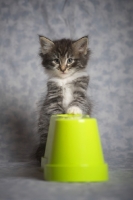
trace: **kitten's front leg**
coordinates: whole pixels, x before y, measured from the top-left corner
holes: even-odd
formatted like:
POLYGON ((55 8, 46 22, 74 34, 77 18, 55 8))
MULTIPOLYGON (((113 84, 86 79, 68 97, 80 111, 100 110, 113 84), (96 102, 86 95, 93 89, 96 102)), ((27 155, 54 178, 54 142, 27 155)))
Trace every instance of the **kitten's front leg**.
POLYGON ((91 102, 88 97, 87 94, 87 90, 89 79, 89 77, 87 76, 85 77, 80 77, 75 80, 74 79, 73 86, 74 90, 73 93, 73 100, 69 105, 67 109, 67 113, 74 114, 86 114, 90 115, 91 113, 91 106, 92 108, 91 102))

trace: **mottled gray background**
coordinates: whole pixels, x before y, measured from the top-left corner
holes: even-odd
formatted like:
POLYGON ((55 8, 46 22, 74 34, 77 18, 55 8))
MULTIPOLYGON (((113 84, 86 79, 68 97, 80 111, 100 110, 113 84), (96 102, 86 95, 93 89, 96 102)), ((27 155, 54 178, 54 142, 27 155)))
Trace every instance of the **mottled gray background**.
POLYGON ((46 80, 46 76, 43 72, 38 54, 39 46, 38 34, 44 35, 52 39, 57 39, 65 37, 75 39, 89 34, 90 42, 89 46, 93 52, 88 66, 88 70, 91 78, 89 90, 90 95, 94 101, 95 106, 93 116, 97 118, 105 156, 106 160, 111 168, 120 169, 118 168, 133 169, 133 0, 56 0, 54 1, 50 0, 46 1, 42 0, 0 0, 0 113, 0 163, 18 163, 26 162, 33 159, 31 156, 35 149, 38 141, 36 130, 38 113, 37 103, 45 90, 46 80))

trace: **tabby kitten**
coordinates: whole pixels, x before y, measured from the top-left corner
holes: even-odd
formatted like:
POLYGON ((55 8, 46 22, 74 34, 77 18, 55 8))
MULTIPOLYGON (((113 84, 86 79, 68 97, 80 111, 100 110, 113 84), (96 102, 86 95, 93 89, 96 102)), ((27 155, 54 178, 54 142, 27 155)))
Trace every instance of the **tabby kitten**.
POLYGON ((87 63, 90 55, 90 51, 88 48, 88 37, 86 36, 76 41, 68 39, 64 39, 53 41, 43 36, 39 36, 41 48, 40 49, 40 56, 42 60, 42 64, 48 76, 47 89, 47 93, 42 105, 38 125, 38 131, 40 135, 40 144, 38 150, 37 148, 36 156, 39 161, 41 161, 41 158, 44 154, 47 137, 49 124, 51 115, 56 114, 68 113, 77 114, 86 114, 90 115, 91 113, 92 105, 90 100, 87 95, 87 89, 89 81, 89 77, 86 70, 87 63))

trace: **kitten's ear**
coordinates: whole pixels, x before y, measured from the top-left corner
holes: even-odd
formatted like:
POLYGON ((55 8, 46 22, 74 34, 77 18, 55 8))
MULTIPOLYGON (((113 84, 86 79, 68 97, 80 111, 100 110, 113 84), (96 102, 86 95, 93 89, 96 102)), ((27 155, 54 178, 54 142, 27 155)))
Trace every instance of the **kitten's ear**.
POLYGON ((89 40, 88 42, 88 36, 87 36, 80 38, 80 39, 73 43, 73 48, 74 46, 75 50, 80 52, 81 53, 86 54, 87 52, 88 44, 89 40))
POLYGON ((54 44, 51 40, 43 36, 39 36, 39 38, 41 46, 41 50, 43 54, 46 54, 47 53, 53 48, 54 44))

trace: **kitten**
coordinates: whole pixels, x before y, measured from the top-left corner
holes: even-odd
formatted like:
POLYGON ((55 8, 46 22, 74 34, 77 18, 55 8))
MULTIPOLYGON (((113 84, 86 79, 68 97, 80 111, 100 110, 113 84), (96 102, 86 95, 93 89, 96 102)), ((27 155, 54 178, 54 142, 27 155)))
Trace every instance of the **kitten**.
POLYGON ((36 158, 41 162, 41 158, 44 154, 47 137, 50 119, 51 115, 56 114, 68 113, 77 114, 86 114, 91 115, 92 105, 90 100, 87 95, 87 89, 89 81, 89 77, 86 70, 87 63, 90 55, 90 51, 88 48, 88 37, 86 36, 76 41, 73 41, 69 39, 64 39, 53 41, 43 36, 39 36, 41 48, 40 49, 40 56, 42 60, 42 64, 48 76, 47 89, 47 93, 45 98, 41 109, 40 114, 38 125, 38 131, 40 135, 40 145, 36 153, 36 158))

